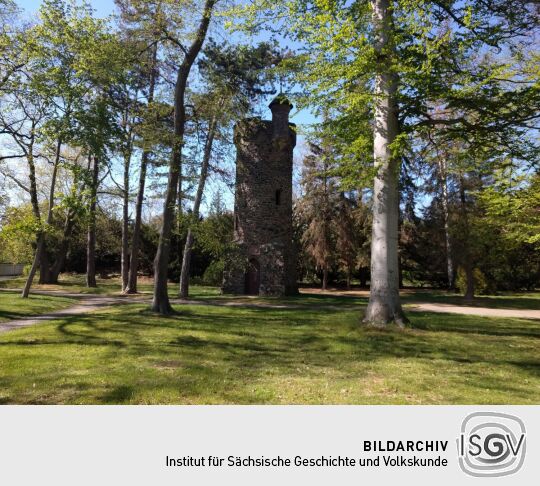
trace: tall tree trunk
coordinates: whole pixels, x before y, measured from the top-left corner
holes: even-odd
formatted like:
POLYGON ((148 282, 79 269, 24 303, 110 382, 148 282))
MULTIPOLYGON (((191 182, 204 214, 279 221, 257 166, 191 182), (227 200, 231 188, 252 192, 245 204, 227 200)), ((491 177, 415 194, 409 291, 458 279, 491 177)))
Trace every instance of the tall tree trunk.
POLYGON ((179 176, 181 172, 182 154, 184 139, 186 113, 185 112, 185 92, 190 71, 193 64, 201 49, 206 36, 213 8, 217 0, 206 0, 203 15, 199 25, 195 39, 187 52, 179 69, 175 88, 174 141, 172 155, 169 166, 169 174, 163 214, 163 219, 157 251, 154 263, 154 293, 151 309, 165 315, 172 313, 172 308, 169 301, 167 283, 168 285, 168 266, 169 262, 171 233, 174 217, 179 176))
POLYGON ((472 262, 469 254, 467 254, 465 262, 466 284, 466 290, 463 298, 467 301, 472 301, 474 298, 475 291, 474 272, 472 262))
POLYGON ((178 184, 177 195, 176 219, 177 225, 177 247, 178 261, 180 262, 182 258, 182 234, 183 212, 183 206, 182 208, 183 200, 183 180, 182 167, 180 167, 178 184))
POLYGON ((442 194, 442 203, 444 223, 445 241, 447 264, 447 277, 448 289, 452 291, 454 284, 454 266, 452 258, 452 251, 449 226, 449 203, 448 184, 447 163, 445 157, 438 157, 439 174, 442 194))
MULTIPOLYGON (((55 158, 53 164, 53 169, 49 194, 49 204, 46 221, 46 225, 52 225, 54 213, 55 196, 56 184, 60 160, 62 144, 61 139, 58 139, 55 151, 55 158)), ((40 273, 39 284, 57 284, 58 278, 54 279, 51 269, 50 262, 51 260, 45 234, 43 239, 39 265, 40 269, 40 273)))
MULTIPOLYGON (((135 210, 135 218, 134 222, 129 263, 128 281, 123 293, 132 294, 137 293, 137 277, 139 257, 140 236, 142 221, 142 209, 144 201, 145 187, 147 170, 150 154, 150 152, 146 146, 141 157, 139 181, 135 210)), ((156 42, 153 49, 150 73, 148 104, 153 103, 156 83, 157 79, 157 53, 158 47, 156 42)))
POLYGON ((366 288, 367 286, 368 275, 368 271, 367 267, 365 267, 360 269, 360 287, 362 288, 366 288))
POLYGON ((322 290, 325 291, 327 290, 328 284, 328 267, 326 263, 323 268, 323 269, 322 290))
MULTIPOLYGON (((50 277, 53 282, 58 282, 59 274, 64 268, 71 238, 76 222, 76 210, 73 208, 69 208, 65 217, 62 238, 57 251, 55 261, 50 270, 50 277)), ((74 197, 81 198, 86 188, 86 183, 84 179, 80 185, 77 175, 74 180, 71 192, 72 196, 74 197)))
POLYGON ((179 289, 179 297, 186 299, 189 295, 189 277, 191 256, 194 239, 193 232, 191 226, 188 229, 182 260, 180 280, 179 289))
POLYGON ((392 70, 392 57, 388 54, 393 51, 391 32, 393 28, 389 0, 371 0, 375 33, 375 50, 380 71, 377 73, 375 93, 376 97, 374 121, 374 161, 377 172, 374 183, 373 200, 373 222, 372 229, 370 298, 364 322, 374 326, 382 326, 394 322, 402 327, 407 321, 401 307, 399 296, 398 241, 399 200, 398 191, 399 161, 392 153, 392 145, 398 134, 398 118, 396 98, 397 88, 397 76, 392 70))
POLYGON ((129 261, 128 283, 124 290, 124 293, 129 294, 133 294, 137 293, 137 277, 139 257, 140 238, 142 221, 142 208, 144 200, 145 186, 148 162, 150 153, 145 150, 142 155, 141 160, 139 183, 139 186, 136 200, 135 217, 132 238, 131 251, 129 261))
POLYGON ((57 252, 56 259, 50 270, 51 281, 58 282, 59 274, 63 270, 68 253, 70 240, 75 224, 75 212, 70 210, 66 216, 64 224, 64 228, 62 238, 57 252))
POLYGON ((53 167, 53 171, 51 179, 51 184, 49 194, 49 204, 46 222, 48 225, 52 224, 53 217, 53 213, 55 202, 55 196, 56 184, 59 166, 61 154, 62 144, 62 140, 58 138, 55 153, 55 158, 53 167))
POLYGON ((53 284, 55 283, 52 278, 50 270, 50 261, 49 254, 46 241, 47 239, 45 234, 43 234, 42 248, 40 253, 40 257, 38 265, 40 270, 39 279, 39 284, 53 284))
MULTIPOLYGON (((44 243, 44 233, 42 227, 38 231, 36 238, 36 247, 34 259, 31 268, 21 295, 22 298, 28 298, 31 287, 38 267, 40 262, 43 251, 44 243)), ((35 165, 32 152, 33 152, 33 146, 31 143, 28 158, 30 188, 31 206, 32 204, 33 215, 37 222, 41 225, 41 217, 37 192, 37 185, 36 180, 35 165)))
POLYGON ((122 219, 122 233, 121 256, 121 267, 122 291, 124 292, 128 285, 129 267, 129 181, 131 158, 131 151, 129 148, 129 153, 125 155, 124 164, 123 198, 122 219))
POLYGON ((403 289, 404 288, 403 269, 403 262, 401 256, 402 255, 398 255, 398 285, 399 289, 403 289))
POLYGON ((466 201, 465 184, 463 176, 460 176, 460 188, 461 218, 463 227, 461 232, 463 240, 463 265, 466 277, 466 288, 464 298, 467 301, 472 301, 474 298, 475 289, 474 274, 474 270, 470 248, 470 233, 468 213, 466 201))
MULTIPOLYGON (((200 207, 208 174, 209 166, 217 124, 216 116, 214 115, 210 122, 208 135, 206 140, 198 186, 194 202, 192 217, 195 224, 199 221, 200 207)), ((189 294, 189 281, 191 254, 194 240, 192 228, 189 227, 183 255, 180 280, 179 295, 182 298, 187 298, 189 294)))
POLYGON ((97 157, 93 157, 93 163, 92 182, 89 215, 87 238, 87 270, 86 281, 87 287, 92 288, 97 287, 96 278, 95 252, 96 242, 96 216, 97 194, 97 189, 99 177, 99 162, 97 157))
POLYGON ((28 298, 33 280, 35 276, 37 269, 39 265, 40 257, 43 251, 44 241, 44 233, 40 230, 38 234, 37 239, 36 250, 33 262, 31 267, 26 281, 21 295, 22 298, 28 298))

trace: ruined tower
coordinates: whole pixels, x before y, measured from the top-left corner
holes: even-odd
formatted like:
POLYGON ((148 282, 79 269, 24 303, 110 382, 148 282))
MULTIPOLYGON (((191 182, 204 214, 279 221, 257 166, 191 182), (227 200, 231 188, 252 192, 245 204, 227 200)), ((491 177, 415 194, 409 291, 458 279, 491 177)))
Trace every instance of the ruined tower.
POLYGON ((269 105, 272 115, 271 121, 254 118, 243 119, 234 128, 234 142, 237 150, 236 165, 236 185, 234 215, 234 236, 235 248, 226 264, 224 276, 223 291, 227 293, 261 295, 289 295, 297 292, 296 275, 296 260, 292 242, 292 186, 293 152, 296 142, 295 126, 289 123, 289 115, 292 105, 283 95, 279 95, 269 105))

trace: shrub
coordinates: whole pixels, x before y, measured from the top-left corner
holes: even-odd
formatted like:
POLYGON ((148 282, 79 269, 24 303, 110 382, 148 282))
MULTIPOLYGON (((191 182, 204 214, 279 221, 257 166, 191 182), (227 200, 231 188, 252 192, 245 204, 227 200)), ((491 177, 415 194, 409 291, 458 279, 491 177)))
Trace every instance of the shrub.
POLYGON ((210 264, 206 269, 203 276, 203 283, 206 285, 218 286, 222 284, 223 280, 224 264, 224 260, 217 260, 210 263, 210 264))
MULTIPOLYGON (((485 295, 493 292, 493 287, 488 281, 486 277, 479 268, 474 268, 473 273, 475 289, 475 294, 485 295)), ((460 293, 465 294, 467 285, 466 276, 465 270, 461 267, 459 267, 457 273, 456 286, 460 293)))

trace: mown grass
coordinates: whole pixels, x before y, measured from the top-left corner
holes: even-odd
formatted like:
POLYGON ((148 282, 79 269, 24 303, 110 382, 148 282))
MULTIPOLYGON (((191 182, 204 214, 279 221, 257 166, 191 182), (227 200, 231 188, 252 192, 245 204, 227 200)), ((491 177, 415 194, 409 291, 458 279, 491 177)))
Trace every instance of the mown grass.
POLYGON ((32 295, 27 299, 21 299, 19 293, 0 291, 0 322, 28 317, 56 311, 74 304, 74 300, 69 298, 38 295, 32 295))
MULTIPOLYGON (((119 277, 103 278, 97 278, 97 287, 93 288, 86 287, 85 280, 85 275, 79 274, 61 274, 58 284, 34 284, 31 291, 51 291, 65 293, 85 294, 94 295, 116 295, 122 293, 121 281, 119 277)), ((191 289, 191 296, 194 298, 202 298, 212 296, 219 296, 220 292, 217 287, 210 287, 198 285, 194 285, 191 289)), ((26 281, 25 277, 18 277, 12 279, 0 281, 0 288, 9 289, 22 289, 26 281)), ((153 280, 148 278, 140 278, 138 285, 138 293, 145 294, 151 295, 153 290, 153 280)), ((171 297, 175 297, 178 293, 178 284, 170 282, 169 285, 169 292, 171 297)))
MULTIPOLYGON (((525 309, 540 310, 540 292, 502 292, 496 295, 478 296, 471 302, 465 301, 461 295, 442 290, 418 288, 401 290, 401 297, 404 304, 419 302, 438 303, 492 308, 525 309)), ((119 277, 103 278, 97 278, 98 287, 94 288, 87 288, 85 282, 85 276, 81 274, 61 274, 58 285, 34 285, 32 290, 37 291, 45 290, 72 293, 107 295, 121 294, 121 282, 119 277)), ((310 303, 318 303, 322 298, 327 305, 332 299, 335 304, 367 303, 368 297, 354 295, 354 292, 347 296, 345 291, 339 291, 334 296, 332 292, 323 294, 313 293, 279 299, 280 303, 293 304, 299 302, 310 303)), ((220 295, 220 290, 216 287, 193 285, 190 289, 190 299, 226 299, 229 297, 220 295)), ((23 289, 25 278, 19 277, 10 280, 0 281, 0 288, 6 288, 23 289)), ((152 279, 145 277, 139 279, 138 290, 141 294, 152 294, 153 288, 153 283, 152 279)), ((169 287, 169 294, 173 299, 178 293, 178 284, 170 282, 169 287)), ((268 298, 261 299, 251 297, 245 298, 245 302, 267 302, 273 300, 268 298)))
MULTIPOLYGON (((165 318, 149 313, 146 306, 129 304, 87 315, 72 317, 0 335, 0 403, 49 404, 53 403, 136 404, 468 404, 540 404, 540 320, 486 318, 441 314, 411 313, 412 327, 404 331, 378 331, 360 326, 359 320, 363 308, 351 299, 339 300, 317 296, 294 298, 296 306, 289 308, 229 307, 210 300, 204 305, 177 305, 178 314, 165 318)), ((273 299, 269 303, 280 305, 290 301, 273 299)))
MULTIPOLYGON (((99 285, 95 288, 87 288, 85 284, 85 276, 81 274, 61 274, 58 284, 50 285, 49 284, 43 285, 37 284, 40 275, 36 276, 32 290, 34 291, 39 290, 92 294, 107 294, 118 293, 122 290, 119 278, 104 279, 98 278, 99 285)), ((9 289, 22 289, 26 281, 26 277, 17 277, 10 279, 0 281, 0 288, 9 289)))

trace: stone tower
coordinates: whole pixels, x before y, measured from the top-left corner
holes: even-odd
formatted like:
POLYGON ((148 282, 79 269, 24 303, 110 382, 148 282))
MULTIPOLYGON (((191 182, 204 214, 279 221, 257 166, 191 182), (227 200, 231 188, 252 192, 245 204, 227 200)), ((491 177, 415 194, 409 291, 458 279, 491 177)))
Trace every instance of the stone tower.
POLYGON ((296 259, 292 241, 292 188, 293 150, 296 144, 294 125, 289 123, 289 115, 292 105, 283 95, 279 95, 269 105, 272 115, 271 121, 254 118, 243 119, 234 128, 234 142, 237 150, 236 165, 236 185, 234 215, 234 239, 236 248, 226 263, 223 287, 225 293, 279 296, 297 293, 296 272, 296 259))

